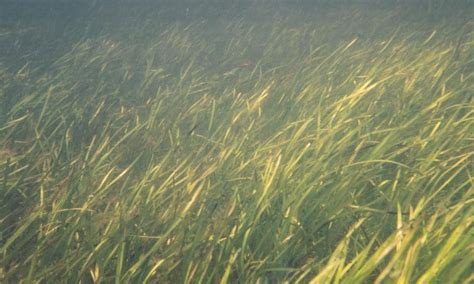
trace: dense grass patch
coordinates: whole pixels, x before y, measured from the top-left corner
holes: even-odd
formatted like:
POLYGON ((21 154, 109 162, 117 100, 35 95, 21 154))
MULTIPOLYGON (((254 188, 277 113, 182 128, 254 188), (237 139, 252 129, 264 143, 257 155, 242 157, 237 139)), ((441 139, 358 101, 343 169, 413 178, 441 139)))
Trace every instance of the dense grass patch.
POLYGON ((100 4, 83 8, 67 21, 54 9, 42 11, 51 17, 4 18, 0 25, 0 248, 0 281, 5 282, 47 282, 66 278, 68 282, 245 283, 308 282, 316 283, 341 282, 459 283, 472 281, 474 113, 474 45, 473 22, 467 20, 473 5, 444 14, 434 4, 418 18, 410 11, 408 2, 396 6, 376 5, 367 10, 367 4, 343 6, 325 5, 302 9, 282 3, 273 6, 264 0, 219 6, 193 3, 178 7, 161 2, 151 7, 124 2, 120 5, 100 4))

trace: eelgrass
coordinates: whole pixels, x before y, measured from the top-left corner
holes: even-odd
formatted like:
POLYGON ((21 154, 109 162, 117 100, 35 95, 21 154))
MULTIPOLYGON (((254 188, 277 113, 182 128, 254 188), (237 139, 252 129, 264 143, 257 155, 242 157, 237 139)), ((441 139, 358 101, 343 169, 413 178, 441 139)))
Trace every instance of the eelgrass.
MULTIPOLYGON (((0 163, 1 209, 1 281, 49 282, 62 278, 69 282, 246 283, 305 282, 317 283, 340 282, 458 283, 472 281, 473 167, 473 37, 471 23, 458 22, 431 26, 421 22, 397 23, 398 11, 385 11, 369 20, 358 11, 322 11, 319 18, 289 9, 286 16, 272 14, 271 10, 257 9, 253 13, 232 19, 215 18, 205 21, 186 18, 180 22, 145 19, 123 31, 110 26, 93 38, 77 28, 78 39, 71 40, 70 51, 29 63, 0 65, 1 90, 0 163), (335 14, 338 21, 327 21, 335 14), (367 29, 375 22, 379 28, 367 29), (259 16, 266 20, 258 25, 259 16)), ((2 34, 1 43, 9 43, 21 35, 25 30, 12 30, 2 34)))

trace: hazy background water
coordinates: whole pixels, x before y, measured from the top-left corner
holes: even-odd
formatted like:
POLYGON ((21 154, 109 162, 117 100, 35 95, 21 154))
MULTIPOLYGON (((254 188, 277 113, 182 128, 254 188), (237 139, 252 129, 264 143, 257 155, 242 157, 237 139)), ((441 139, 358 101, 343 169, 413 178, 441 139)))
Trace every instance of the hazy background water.
MULTIPOLYGON (((253 19, 255 25, 263 25, 276 15, 282 16, 302 13, 301 22, 312 18, 327 17, 328 23, 337 21, 337 17, 349 15, 357 9, 358 16, 370 23, 370 18, 385 13, 396 11, 397 20, 400 24, 413 23, 413 30, 421 23, 426 27, 447 24, 458 24, 460 29, 464 23, 472 19, 474 1, 470 0, 449 1, 445 0, 422 0, 418 1, 406 0, 297 0, 292 1, 274 0, 248 0, 232 1, 210 0, 201 1, 191 0, 185 1, 121 0, 89 1, 49 0, 3 0, 0 4, 0 57, 4 63, 13 60, 18 63, 29 61, 44 61, 59 56, 78 40, 105 34, 115 35, 121 31, 128 32, 128 27, 143 24, 143 32, 153 34, 151 22, 156 24, 155 31, 159 31, 162 25, 178 23, 208 23, 210 28, 228 20, 242 18, 253 19), (11 45, 11 30, 15 30, 15 44, 11 45)), ((359 36, 363 36, 375 27, 369 26, 360 26, 359 36)), ((384 30, 389 34, 395 27, 377 27, 383 35, 384 30)), ((354 17, 353 24, 357 25, 361 23, 360 19, 354 17)), ((128 39, 133 39, 133 34, 127 34, 128 39)), ((339 35, 344 36, 343 26, 339 35)))

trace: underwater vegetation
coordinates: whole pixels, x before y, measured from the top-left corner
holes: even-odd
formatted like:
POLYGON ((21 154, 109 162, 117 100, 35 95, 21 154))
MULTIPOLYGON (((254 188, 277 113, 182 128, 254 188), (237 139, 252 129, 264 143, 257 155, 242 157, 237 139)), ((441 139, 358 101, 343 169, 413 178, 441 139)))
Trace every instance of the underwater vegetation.
POLYGON ((446 13, 433 5, 423 13, 410 13, 406 6, 349 6, 299 9, 290 5, 273 6, 265 1, 248 1, 249 7, 233 14, 224 8, 191 2, 188 7, 104 6, 64 21, 59 13, 51 17, 21 17, 0 27, 0 283, 47 283, 59 280, 75 283, 473 283, 474 201, 473 159, 474 151, 474 23, 469 18, 473 5, 446 13))

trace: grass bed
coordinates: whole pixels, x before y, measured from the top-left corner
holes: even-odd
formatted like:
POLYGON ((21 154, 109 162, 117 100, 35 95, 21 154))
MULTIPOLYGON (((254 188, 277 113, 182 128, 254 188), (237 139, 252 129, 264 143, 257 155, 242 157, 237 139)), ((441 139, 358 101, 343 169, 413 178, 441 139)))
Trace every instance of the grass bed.
POLYGON ((337 9, 330 5, 304 11, 287 5, 270 5, 265 1, 246 2, 236 14, 229 7, 192 3, 185 7, 159 4, 152 9, 138 5, 95 6, 66 23, 61 18, 4 20, 0 28, 0 225, 0 281, 5 282, 49 282, 66 278, 68 282, 193 283, 267 283, 286 282, 337 283, 459 283, 472 281, 474 118, 474 35, 468 18, 472 5, 457 13, 440 16, 435 4, 419 18, 408 12, 411 4, 387 7, 381 4, 371 7, 352 5, 337 9))

